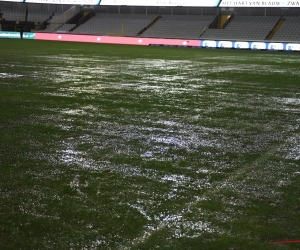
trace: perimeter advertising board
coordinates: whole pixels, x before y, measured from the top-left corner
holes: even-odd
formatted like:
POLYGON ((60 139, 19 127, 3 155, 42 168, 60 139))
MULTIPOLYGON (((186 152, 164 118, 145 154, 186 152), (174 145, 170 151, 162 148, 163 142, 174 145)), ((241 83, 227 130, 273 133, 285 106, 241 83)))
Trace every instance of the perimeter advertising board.
POLYGON ((79 5, 98 5, 100 4, 100 0, 27 0, 24 2, 29 3, 36 3, 53 4, 62 4, 79 5))
POLYGON ((148 0, 144 1, 136 0, 102 0, 100 4, 101 5, 120 5, 141 6, 183 6, 204 7, 217 7, 220 1, 218 0, 148 0))
POLYGON ((300 7, 300 0, 298 1, 284 0, 276 1, 256 0, 240 1, 234 0, 236 1, 226 0, 221 0, 219 6, 222 7, 300 7))
POLYGON ((21 2, 34 3, 57 4, 64 4, 87 5, 104 5, 127 6, 178 6, 201 7, 279 7, 281 8, 300 7, 300 0, 279 0, 275 1, 259 0, 200 0, 147 0, 143 1, 139 0, 0 0, 1 1, 21 2))
MULTIPOLYGON (((291 43, 269 42, 257 42, 237 41, 205 40, 190 40, 174 39, 152 38, 123 37, 105 36, 86 35, 66 34, 44 33, 39 33, 23 32, 23 39, 47 40, 52 41, 79 42, 114 44, 140 45, 145 46, 170 46, 183 47, 206 48, 214 48, 219 49, 223 48, 232 49, 265 50, 294 51, 300 51, 300 43, 291 43)), ((0 32, 0 38, 21 39, 21 35, 20 32, 0 32)))
MULTIPOLYGON (((21 39, 21 33, 19 32, 2 31, 1 31, 0 32, 0 38, 6 38, 21 39)), ((35 33, 28 32, 24 32, 22 36, 23 39, 35 39, 35 33)))

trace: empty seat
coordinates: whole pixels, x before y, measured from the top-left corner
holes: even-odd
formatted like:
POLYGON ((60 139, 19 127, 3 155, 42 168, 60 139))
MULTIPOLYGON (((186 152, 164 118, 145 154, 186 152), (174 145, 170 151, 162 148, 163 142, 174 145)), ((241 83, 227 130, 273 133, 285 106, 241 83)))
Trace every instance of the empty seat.
POLYGON ((276 24, 279 21, 280 17, 276 16, 234 16, 232 19, 224 29, 209 29, 200 37, 203 39, 227 39, 234 40, 238 39, 249 40, 265 40, 276 24))

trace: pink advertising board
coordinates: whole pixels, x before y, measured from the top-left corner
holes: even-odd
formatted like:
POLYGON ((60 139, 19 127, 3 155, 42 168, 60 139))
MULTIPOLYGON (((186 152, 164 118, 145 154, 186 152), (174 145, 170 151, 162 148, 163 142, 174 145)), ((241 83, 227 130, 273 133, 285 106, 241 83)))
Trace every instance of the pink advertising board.
POLYGON ((156 45, 177 46, 200 47, 200 41, 198 40, 169 39, 159 38, 150 38, 128 37, 121 37, 107 36, 77 35, 73 34, 45 33, 35 33, 35 40, 47 40, 54 41, 77 42, 97 43, 102 44, 114 44, 135 45, 139 45, 143 46, 156 45))

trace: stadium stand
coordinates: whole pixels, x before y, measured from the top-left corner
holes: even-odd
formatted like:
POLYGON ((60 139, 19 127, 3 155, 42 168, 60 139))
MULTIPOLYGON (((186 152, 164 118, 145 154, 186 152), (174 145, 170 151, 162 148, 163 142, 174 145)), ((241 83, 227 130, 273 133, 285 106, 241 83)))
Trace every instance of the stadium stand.
MULTIPOLYGON (((49 5, 49 6, 37 4, 30 4, 24 5, 26 4, 8 3, 0 3, 0 7, 1 11, 3 14, 3 18, 7 21, 21 21, 19 22, 25 21, 26 15, 26 8, 28 12, 27 21, 30 22, 34 22, 38 23, 49 19, 54 15, 57 15, 58 13, 62 13, 67 10, 65 6, 62 8, 56 5, 49 5)), ((68 9, 70 8, 69 6, 68 9)))
POLYGON ((234 16, 224 29, 207 29, 205 33, 200 37, 203 39, 220 39, 224 40, 229 39, 252 40, 265 40, 276 24, 280 18, 279 16, 234 16))
POLYGON ((177 38, 188 38, 186 39, 195 38, 199 38, 201 34, 216 17, 215 15, 162 15, 155 24, 148 28, 141 36, 146 37, 154 37, 177 38))
POLYGON ((7 31, 18 31, 22 29, 29 31, 51 32, 81 34, 141 37, 162 38, 205 39, 218 40, 277 41, 300 42, 300 8, 236 8, 232 9, 220 8, 190 7, 132 6, 79 6, 52 4, 31 4, 17 3, 6 1, 0 1, 0 12, 3 13, 1 23, 2 30, 7 31))
POLYGON ((83 34, 111 35, 122 36, 137 36, 140 31, 142 30, 157 18, 157 15, 153 14, 147 14, 149 15, 141 14, 123 14, 101 13, 96 13, 95 16, 90 19, 79 27, 72 31, 72 33, 83 34))
POLYGON ((3 13, 2 19, 7 23, 11 24, 10 27, 14 27, 15 30, 19 30, 20 27, 26 23, 32 25, 29 25, 32 29, 34 25, 34 27, 37 28, 39 24, 40 24, 44 22, 52 22, 48 20, 50 20, 53 18, 62 14, 63 9, 47 8, 43 9, 37 7, 41 7, 34 4, 30 5, 26 5, 22 4, 17 7, 19 8, 7 7, 1 7, 1 13, 3 13), (27 18, 26 20, 26 16, 27 14, 27 18))
POLYGON ((56 30, 56 32, 63 33, 69 33, 72 29, 76 27, 76 24, 64 24, 56 30))
POLYGON ((298 16, 295 16, 291 17, 284 17, 284 21, 282 25, 273 37, 272 40, 277 41, 300 41, 300 17, 298 16))
POLYGON ((16 22, 25 21, 25 10, 26 12, 25 6, 23 6, 17 9, 11 8, 2 8, 1 10, 3 14, 3 19, 5 19, 7 21, 12 21, 16 22))
POLYGON ((28 17, 27 21, 30 22, 39 23, 48 19, 51 17, 52 13, 47 11, 41 11, 36 10, 28 12, 28 17))

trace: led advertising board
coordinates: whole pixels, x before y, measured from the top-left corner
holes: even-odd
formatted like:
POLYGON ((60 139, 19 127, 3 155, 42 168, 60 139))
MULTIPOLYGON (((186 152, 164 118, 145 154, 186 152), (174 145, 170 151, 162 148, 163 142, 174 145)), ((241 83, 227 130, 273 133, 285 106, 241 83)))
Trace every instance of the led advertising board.
POLYGON ((100 4, 100 0, 27 0, 24 2, 29 3, 35 3, 52 4, 61 4, 78 5, 98 5, 100 4))
MULTIPOLYGON (((0 38, 8 38, 17 39, 21 39, 21 35, 20 32, 1 31, 0 32, 0 38)), ((28 32, 24 32, 22 38, 25 39, 35 39, 35 33, 28 32)))
POLYGON ((144 1, 138 0, 79 0, 0 0, 0 1, 21 2, 34 3, 57 4, 87 5, 104 5, 127 6, 177 6, 200 7, 278 7, 283 8, 300 7, 300 0, 279 0, 275 1, 261 0, 146 0, 144 1))
MULTIPOLYGON (((153 38, 127 37, 102 36, 90 35, 65 34, 45 33, 38 32, 40 33, 23 32, 23 39, 29 39, 42 40, 53 41, 76 42, 82 42, 104 44, 125 44, 130 45, 153 46, 168 46, 183 47, 206 48, 212 48, 221 49, 223 48, 232 49, 266 50, 291 51, 300 51, 300 43, 263 42, 239 41, 229 41, 207 40, 189 40, 175 39, 153 38)), ((0 39, 2 38, 21 39, 21 35, 20 32, 0 32, 0 39)))
POLYGON ((294 0, 296 1, 290 0, 279 0, 275 1, 259 0, 250 0, 246 1, 240 0, 242 1, 234 0, 236 1, 230 0, 224 0, 220 1, 219 7, 300 7, 300 0, 294 0))
POLYGON ((21 2, 34 3, 57 4, 87 5, 103 5, 126 6, 171 6, 177 6, 200 7, 276 7, 285 8, 296 7, 300 7, 300 0, 279 0, 275 1, 259 0, 146 0, 144 1, 138 0, 79 0, 0 0, 0 1, 21 2))
POLYGON ((120 5, 141 6, 182 6, 203 7, 214 7, 219 5, 220 0, 148 0, 144 1, 138 0, 101 0, 101 5, 120 5))
POLYGON ((300 7, 300 0, 279 0, 275 1, 259 0, 228 0, 148 0, 144 1, 136 0, 102 0, 100 5, 118 5, 141 6, 180 6, 203 7, 300 7))
POLYGON ((24 0, 1 0, 1 1, 14 2, 18 2, 19 3, 24 2, 24 0))

